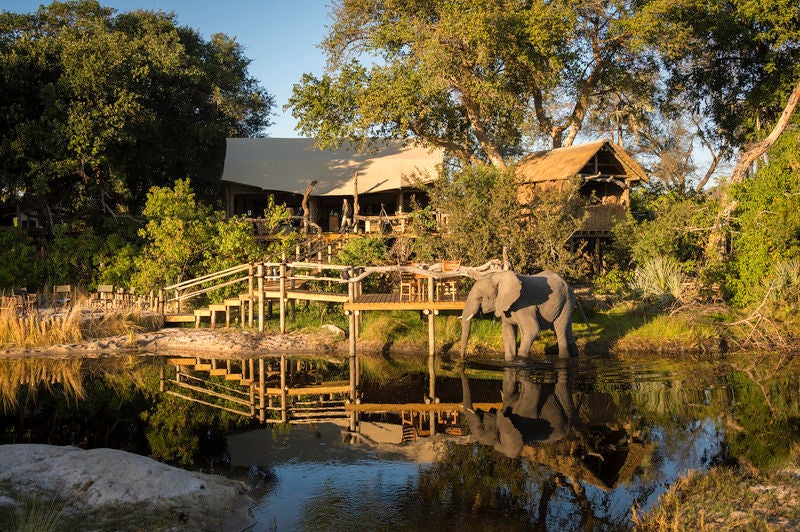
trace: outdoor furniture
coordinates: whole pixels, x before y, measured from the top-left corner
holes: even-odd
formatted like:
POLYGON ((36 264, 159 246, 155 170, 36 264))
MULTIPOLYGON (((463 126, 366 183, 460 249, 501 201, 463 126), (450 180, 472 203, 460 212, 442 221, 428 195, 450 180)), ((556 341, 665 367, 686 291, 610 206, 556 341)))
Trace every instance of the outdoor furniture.
POLYGON ((56 285, 53 287, 52 298, 52 302, 53 306, 65 306, 73 301, 73 294, 71 285, 56 285))
MULTIPOLYGON (((414 301, 418 301, 420 298, 420 280, 418 275, 413 272, 401 272, 400 287, 400 299, 401 303, 404 299, 409 302, 414 301)), ((414 266, 414 262, 401 263, 401 266, 414 266)))
MULTIPOLYGON (((443 279, 437 282, 437 299, 440 300, 447 298, 451 298, 455 302, 458 291, 458 287, 459 277, 450 277, 452 278, 443 279)), ((443 273, 455 271, 460 268, 460 260, 445 260, 441 263, 443 273)))
POLYGON ((98 285, 96 291, 91 295, 90 302, 91 306, 94 306, 106 309, 113 307, 114 293, 114 286, 109 284, 110 285, 98 285))

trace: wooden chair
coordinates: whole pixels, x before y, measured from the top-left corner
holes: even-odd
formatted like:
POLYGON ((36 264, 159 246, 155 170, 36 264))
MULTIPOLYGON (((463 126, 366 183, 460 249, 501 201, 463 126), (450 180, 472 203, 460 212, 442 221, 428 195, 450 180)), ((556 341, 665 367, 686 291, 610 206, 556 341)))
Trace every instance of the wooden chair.
POLYGON ((53 287, 53 293, 52 302, 53 306, 65 306, 73 302, 73 293, 71 285, 57 285, 53 287))
MULTIPOLYGON (((400 272, 400 302, 404 301, 404 296, 408 302, 417 300, 419 296, 418 281, 416 274, 412 272, 400 272)), ((414 262, 401 263, 401 266, 413 266, 414 262)))
POLYGON ((91 296, 90 301, 91 305, 105 309, 109 308, 113 306, 114 292, 114 285, 98 285, 96 291, 91 296))
MULTIPOLYGON (((453 278, 442 279, 437 284, 437 298, 441 300, 448 297, 452 298, 452 301, 455 301, 457 296, 459 279, 458 277, 451 277, 453 278)), ((460 267, 460 260, 444 260, 442 263, 442 273, 449 272, 458 270, 460 267)))

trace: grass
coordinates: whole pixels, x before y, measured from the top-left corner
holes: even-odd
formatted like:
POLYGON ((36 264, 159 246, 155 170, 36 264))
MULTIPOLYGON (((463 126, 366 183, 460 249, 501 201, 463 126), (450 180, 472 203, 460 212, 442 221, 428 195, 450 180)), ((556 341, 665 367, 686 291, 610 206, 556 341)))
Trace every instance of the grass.
POLYGON ((15 494, 13 498, 18 501, 19 506, 6 506, 0 513, 0 530, 14 530, 20 532, 47 532, 65 529, 64 515, 67 504, 65 500, 59 497, 50 497, 15 494))
POLYGON ((649 512, 633 511, 633 522, 637 530, 658 532, 692 530, 704 531, 733 530, 772 530, 793 528, 800 520, 800 477, 796 471, 780 471, 773 473, 762 473, 729 468, 715 467, 705 474, 690 472, 679 480, 660 498, 657 506, 649 512))
POLYGON ((720 329, 709 322, 699 320, 693 315, 657 315, 642 325, 626 333, 614 346, 614 351, 624 353, 648 351, 662 353, 666 352, 679 353, 691 352, 696 353, 719 353, 722 349, 720 329))
POLYGON ((124 309, 107 311, 100 314, 85 314, 85 301, 66 308, 58 314, 39 312, 29 312, 25 314, 19 314, 10 309, 0 309, 0 346, 29 348, 80 342, 87 339, 121 335, 127 335, 133 337, 136 333, 159 329, 163 324, 162 318, 158 315, 144 312, 140 309, 124 309))

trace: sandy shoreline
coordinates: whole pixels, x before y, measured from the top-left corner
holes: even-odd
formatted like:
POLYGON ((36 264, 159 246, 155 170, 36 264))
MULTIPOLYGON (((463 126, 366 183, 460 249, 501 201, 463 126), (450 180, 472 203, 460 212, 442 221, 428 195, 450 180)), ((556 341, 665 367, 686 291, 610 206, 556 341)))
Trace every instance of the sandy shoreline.
POLYGON ((173 328, 165 328, 158 331, 138 334, 134 336, 122 335, 76 343, 39 347, 5 347, 0 350, 0 358, 56 357, 61 358, 96 356, 131 353, 177 354, 230 355, 244 356, 248 355, 313 353, 318 354, 335 354, 346 351, 342 336, 323 330, 311 333, 267 334, 252 331, 173 328))

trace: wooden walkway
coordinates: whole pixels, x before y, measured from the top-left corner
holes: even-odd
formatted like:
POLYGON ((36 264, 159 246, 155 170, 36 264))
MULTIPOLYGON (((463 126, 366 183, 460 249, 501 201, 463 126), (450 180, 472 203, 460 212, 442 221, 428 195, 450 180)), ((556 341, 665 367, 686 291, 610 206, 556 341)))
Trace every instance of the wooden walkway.
POLYGON ((345 302, 344 309, 346 311, 361 310, 359 311, 376 310, 417 310, 421 311, 428 310, 463 310, 467 294, 458 294, 454 302, 452 299, 431 301, 427 300, 416 301, 410 301, 404 298, 402 301, 399 293, 372 293, 359 295, 353 302, 345 302))

